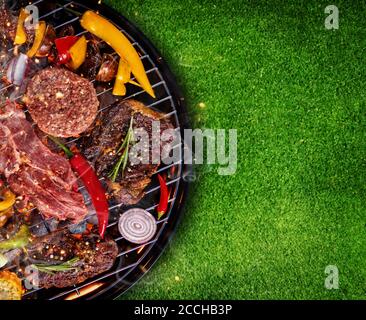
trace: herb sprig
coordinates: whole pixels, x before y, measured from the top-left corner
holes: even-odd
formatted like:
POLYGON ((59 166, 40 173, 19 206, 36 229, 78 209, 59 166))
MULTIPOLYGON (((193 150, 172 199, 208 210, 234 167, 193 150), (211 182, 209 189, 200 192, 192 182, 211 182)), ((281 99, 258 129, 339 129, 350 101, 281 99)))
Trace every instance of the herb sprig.
POLYGON ((38 265, 34 264, 33 266, 38 270, 46 273, 53 274, 59 272, 73 271, 77 271, 79 269, 73 265, 78 262, 80 259, 77 257, 74 258, 61 264, 55 265, 38 265))
POLYGON ((122 177, 127 166, 129 155, 131 144, 132 144, 134 140, 133 126, 133 122, 134 120, 132 115, 129 128, 126 136, 121 146, 117 151, 117 154, 121 152, 123 150, 122 154, 109 176, 112 182, 115 182, 117 178, 120 171, 121 169, 122 173, 122 177))

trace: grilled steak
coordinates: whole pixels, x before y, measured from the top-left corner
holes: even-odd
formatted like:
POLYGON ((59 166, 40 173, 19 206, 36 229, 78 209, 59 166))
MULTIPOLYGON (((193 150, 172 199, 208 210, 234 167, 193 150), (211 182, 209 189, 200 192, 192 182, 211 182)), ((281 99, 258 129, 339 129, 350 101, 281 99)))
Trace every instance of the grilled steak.
POLYGON ((30 262, 36 265, 58 265, 71 260, 77 258, 72 265, 74 269, 61 272, 57 272, 49 273, 40 271, 38 275, 38 281, 37 286, 47 288, 55 287, 62 288, 67 287, 84 282, 86 280, 111 269, 118 255, 118 247, 112 239, 102 240, 96 235, 92 234, 83 236, 81 240, 77 240, 68 232, 62 232, 56 232, 37 239, 27 250, 29 256, 30 262))
POLYGON ((83 78, 68 70, 59 68, 47 68, 36 74, 29 83, 26 94, 23 98, 33 119, 42 131, 48 134, 59 137, 68 137, 77 136, 87 130, 93 123, 97 115, 99 104, 94 87, 87 79, 83 78))
POLYGON ((35 133, 30 122, 27 121, 24 112, 13 103, 7 103, 0 111, 0 174, 4 174, 12 190, 17 194, 29 197, 31 201, 45 217, 54 217, 60 220, 70 219, 76 222, 78 222, 86 216, 87 212, 82 195, 74 190, 77 180, 68 161, 63 157, 51 152, 40 140, 35 133))
MULTIPOLYGON (((168 129, 174 129, 169 119, 165 119, 163 114, 154 111, 146 107, 141 103, 134 100, 127 100, 119 103, 111 107, 102 115, 98 125, 94 129, 90 136, 83 139, 84 154, 94 166, 98 175, 107 178, 121 155, 116 153, 126 137, 132 116, 135 130, 140 128, 145 130, 149 135, 150 142, 147 148, 152 160, 154 151, 152 140, 152 125, 153 121, 160 121, 160 133, 168 129)), ((133 205, 140 201, 144 194, 144 190, 151 181, 151 177, 158 169, 160 163, 154 163, 132 165, 129 161, 122 179, 122 173, 120 173, 115 183, 108 183, 118 201, 126 205, 133 205)), ((161 151, 164 145, 172 141, 168 141, 163 143, 158 142, 157 146, 160 146, 161 151)))

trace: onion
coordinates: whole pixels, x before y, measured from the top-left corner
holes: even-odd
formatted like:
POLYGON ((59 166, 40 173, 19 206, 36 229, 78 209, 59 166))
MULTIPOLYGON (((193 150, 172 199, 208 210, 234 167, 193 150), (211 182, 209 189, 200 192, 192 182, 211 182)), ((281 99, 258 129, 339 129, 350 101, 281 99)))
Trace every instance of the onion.
POLYGON ((4 267, 8 262, 8 260, 6 256, 0 253, 0 268, 4 267))
POLYGON ((118 69, 119 63, 117 58, 110 54, 105 54, 103 57, 103 61, 98 73, 96 77, 96 80, 102 82, 109 82, 113 80, 116 77, 118 69))
POLYGON ((20 86, 23 82, 26 75, 27 70, 29 62, 29 59, 27 55, 21 53, 16 57, 12 59, 9 66, 8 65, 7 74, 7 80, 17 86, 20 86))
POLYGON ((143 244, 151 240, 154 236, 157 230, 156 220, 151 214, 146 211, 142 209, 135 208, 127 211, 120 218, 118 227, 121 234, 126 240, 132 243, 137 244, 143 244))

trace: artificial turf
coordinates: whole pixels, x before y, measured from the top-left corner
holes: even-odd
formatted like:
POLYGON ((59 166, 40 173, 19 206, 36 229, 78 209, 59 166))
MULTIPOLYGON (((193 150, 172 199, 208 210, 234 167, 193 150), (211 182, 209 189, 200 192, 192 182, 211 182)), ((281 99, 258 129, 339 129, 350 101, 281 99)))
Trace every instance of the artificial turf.
POLYGON ((184 218, 172 243, 148 275, 122 298, 133 299, 364 299, 366 295, 366 230, 365 226, 366 136, 365 58, 366 38, 366 3, 362 1, 289 1, 199 0, 105 0, 135 23, 153 42, 171 66, 186 94, 192 122, 195 127, 209 128, 238 129, 238 169, 236 175, 225 177, 217 175, 217 166, 198 167, 198 179, 192 190, 184 218), (330 4, 338 5, 340 13, 339 30, 328 30, 324 28, 325 7, 330 4), (339 270, 339 290, 327 290, 324 285, 326 276, 324 272, 327 265, 336 265, 339 270))

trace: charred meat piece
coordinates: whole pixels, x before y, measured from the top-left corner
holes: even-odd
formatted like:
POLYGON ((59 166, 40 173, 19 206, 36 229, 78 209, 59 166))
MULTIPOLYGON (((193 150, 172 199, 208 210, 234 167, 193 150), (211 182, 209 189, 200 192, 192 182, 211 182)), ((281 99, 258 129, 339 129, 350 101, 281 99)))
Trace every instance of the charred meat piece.
POLYGON ((63 138, 77 136, 87 130, 93 123, 97 115, 99 104, 95 90, 93 86, 87 79, 83 78, 68 70, 59 68, 48 68, 39 72, 33 77, 28 86, 26 94, 23 98, 33 119, 41 130, 50 135, 63 138))
POLYGON ((31 201, 45 217, 54 217, 60 220, 70 219, 76 222, 80 221, 86 216, 87 212, 83 197, 80 193, 74 191, 77 180, 67 159, 50 151, 41 141, 35 133, 30 122, 27 121, 24 112, 13 103, 7 103, 0 112, 0 174, 4 174, 11 189, 17 194, 24 196, 29 197, 31 201))
POLYGON ((65 26, 61 28, 61 29, 58 34, 58 38, 60 38, 68 36, 74 36, 75 34, 75 30, 73 26, 69 24, 65 26))
MULTIPOLYGON (((152 137, 152 126, 154 121, 159 121, 160 127, 160 134, 167 129, 174 129, 169 119, 164 118, 164 114, 156 112, 146 107, 140 102, 133 100, 127 100, 119 103, 113 106, 104 112, 90 136, 83 139, 84 154, 94 166, 98 175, 107 178, 107 180, 114 166, 121 155, 116 153, 126 137, 132 116, 134 120, 134 129, 142 129, 149 134, 149 144, 147 147, 149 154, 150 163, 133 165, 129 161, 123 175, 120 173, 115 183, 109 182, 109 186, 117 200, 126 205, 133 205, 140 201, 144 195, 144 191, 146 187, 151 181, 151 177, 158 169, 160 163, 152 164, 153 152, 157 152, 153 148, 152 137)), ((171 137, 171 139, 163 143, 157 141, 157 146, 160 146, 160 154, 165 145, 173 141, 174 137, 171 137)))
POLYGON ((69 232, 55 232, 40 238, 37 238, 31 246, 27 247, 28 256, 31 263, 37 266, 48 265, 57 265, 74 259, 75 263, 71 265, 74 269, 65 271, 53 272, 44 272, 40 271, 38 275, 38 283, 35 283, 38 287, 49 288, 53 287, 62 288, 81 283, 88 279, 107 271, 112 268, 118 254, 118 248, 115 242, 111 239, 102 240, 95 234, 85 235, 79 240, 75 239, 69 232))

